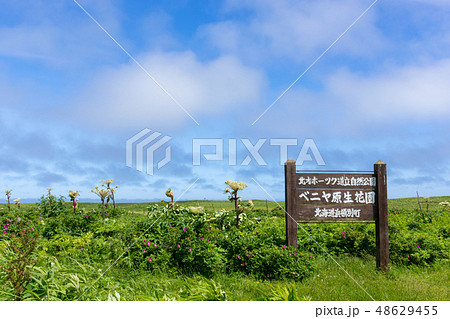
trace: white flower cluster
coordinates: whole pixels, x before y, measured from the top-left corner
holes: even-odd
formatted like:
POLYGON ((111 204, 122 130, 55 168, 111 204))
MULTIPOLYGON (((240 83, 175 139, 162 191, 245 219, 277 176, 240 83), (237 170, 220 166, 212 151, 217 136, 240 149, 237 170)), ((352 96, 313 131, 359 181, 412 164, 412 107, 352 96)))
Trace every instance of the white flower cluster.
POLYGON ((446 201, 442 202, 440 202, 439 205, 445 208, 446 208, 450 207, 450 202, 446 201))
MULTIPOLYGON (((233 188, 233 191, 243 190, 245 188, 249 186, 244 182, 240 182, 228 180, 224 183, 231 187, 232 190, 233 188)), ((227 189, 226 187, 225 192, 230 192, 230 191, 227 186, 227 189)))

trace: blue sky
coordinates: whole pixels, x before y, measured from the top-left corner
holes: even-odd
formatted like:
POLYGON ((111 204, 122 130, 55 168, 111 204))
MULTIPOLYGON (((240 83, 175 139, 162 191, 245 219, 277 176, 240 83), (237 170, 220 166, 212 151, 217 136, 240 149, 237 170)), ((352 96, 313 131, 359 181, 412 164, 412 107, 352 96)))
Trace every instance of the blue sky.
MULTIPOLYGON (((74 1, 14 1, 0 0, 0 187, 13 190, 13 197, 37 199, 51 186, 56 194, 67 195, 68 190, 79 190, 83 199, 96 198, 88 191, 103 179, 113 178, 121 187, 116 196, 122 200, 148 200, 163 199, 165 190, 171 186, 176 198, 198 179, 181 199, 224 199, 223 190, 227 179, 245 181, 249 186, 242 194, 244 198, 270 198, 252 179, 257 180, 275 199, 284 199, 283 167, 279 162, 280 148, 269 144, 270 139, 283 138, 298 139, 298 145, 288 147, 288 157, 296 158, 305 139, 313 139, 327 165, 318 167, 314 161, 305 163, 303 168, 369 170, 379 158, 388 164, 388 190, 390 198, 415 196, 417 190, 423 196, 450 195, 450 2, 442 0, 379 1, 256 123, 251 125, 271 103, 302 74, 373 1, 359 0, 328 1, 258 0, 193 1, 185 0, 146 1, 78 0, 80 5, 191 114, 199 126, 164 92, 88 16, 74 1), (125 165, 125 141, 146 127, 169 136, 173 160, 150 176, 125 165), (217 138, 225 140, 224 161, 203 161, 201 166, 192 166, 192 138, 217 138), (240 139, 249 139, 253 145, 260 139, 267 139, 259 152, 268 165, 258 166, 253 158, 247 167, 240 164, 248 154, 240 139), (228 142, 231 138, 237 141, 237 165, 228 166, 228 142)), ((165 156, 162 148, 154 154, 158 160, 165 156)))

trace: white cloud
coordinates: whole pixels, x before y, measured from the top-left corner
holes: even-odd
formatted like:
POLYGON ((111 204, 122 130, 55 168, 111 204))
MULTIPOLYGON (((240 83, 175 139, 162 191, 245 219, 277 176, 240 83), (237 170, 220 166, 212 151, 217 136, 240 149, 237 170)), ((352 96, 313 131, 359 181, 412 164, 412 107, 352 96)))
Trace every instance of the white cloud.
MULTIPOLYGON (((424 124, 435 123, 426 132, 433 132, 439 136, 448 130, 438 133, 446 119, 450 119, 450 60, 447 59, 425 65, 391 66, 376 74, 362 74, 343 69, 324 78, 322 88, 308 89, 300 86, 293 88, 258 121, 255 128, 273 136, 290 134, 305 137, 325 138, 331 141, 348 140, 357 141, 361 139, 368 143, 375 134, 380 138, 399 140, 413 137, 410 131, 415 124, 419 136, 424 124)), ((424 141, 425 137, 420 135, 420 140, 424 141)), ((255 113, 254 118, 260 115, 255 113)), ((264 111, 260 107, 259 112, 264 111)))
MULTIPOLYGON (((268 59, 271 58, 270 53, 278 57, 287 57, 296 61, 319 54, 326 49, 371 3, 352 0, 338 1, 325 0, 312 2, 287 0, 279 1, 262 0, 256 1, 241 1, 229 0, 227 4, 227 10, 232 13, 241 10, 250 10, 252 18, 248 21, 224 21, 204 26, 198 32, 205 37, 214 45, 226 52, 241 52, 252 51, 249 55, 264 56, 268 59)), ((339 51, 349 55, 363 56, 372 55, 383 45, 383 40, 374 24, 376 15, 374 7, 339 41, 339 51)))
MULTIPOLYGON (((247 107, 259 102, 265 83, 262 73, 241 64, 236 58, 224 56, 212 61, 202 62, 191 52, 182 53, 155 53, 143 55, 136 58, 162 86, 195 118, 200 121, 202 117, 210 115, 222 115, 232 111, 238 112, 240 107, 247 107)), ((125 65, 105 70, 93 79, 86 87, 86 91, 79 96, 76 102, 76 108, 81 107, 80 119, 88 119, 92 124, 104 127, 101 123, 107 123, 106 127, 117 128, 141 128, 147 126, 168 128, 192 121, 135 63, 131 62, 125 65)))
MULTIPOLYGON (((85 66, 89 62, 100 57, 104 60, 112 57, 120 51, 116 46, 98 26, 72 1, 51 3, 47 1, 17 2, 1 3, 0 9, 11 16, 17 18, 10 21, 2 21, 0 28, 0 56, 4 56, 22 59, 34 59, 52 66, 64 66, 65 68, 85 66)), ((86 4, 86 9, 112 34, 121 39, 121 15, 114 4, 109 0, 86 4)))
POLYGON ((327 87, 331 95, 341 101, 352 112, 371 119, 385 119, 393 116, 405 118, 437 118, 450 115, 450 73, 450 60, 446 59, 424 66, 410 66, 393 68, 384 74, 366 77, 345 71, 334 74, 327 82, 327 87))

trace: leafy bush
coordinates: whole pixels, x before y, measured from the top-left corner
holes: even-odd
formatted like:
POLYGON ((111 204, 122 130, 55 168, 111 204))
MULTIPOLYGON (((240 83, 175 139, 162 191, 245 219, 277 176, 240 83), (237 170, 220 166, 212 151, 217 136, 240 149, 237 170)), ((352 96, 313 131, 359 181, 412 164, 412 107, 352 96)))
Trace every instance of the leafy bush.
POLYGON ((44 216, 49 217, 55 217, 62 214, 62 213, 66 211, 65 197, 61 195, 58 199, 56 196, 50 194, 50 191, 48 195, 44 195, 40 198, 40 202, 38 206, 41 214, 44 216))

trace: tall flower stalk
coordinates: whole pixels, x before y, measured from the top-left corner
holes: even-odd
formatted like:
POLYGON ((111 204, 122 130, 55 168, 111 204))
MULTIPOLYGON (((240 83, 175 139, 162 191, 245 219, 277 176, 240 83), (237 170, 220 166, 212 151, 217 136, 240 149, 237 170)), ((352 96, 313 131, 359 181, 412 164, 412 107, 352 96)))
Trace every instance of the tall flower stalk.
POLYGON ((20 198, 15 199, 14 201, 18 208, 19 210, 21 207, 20 198))
POLYGON ((113 203, 113 207, 116 208, 115 198, 114 194, 115 192, 119 187, 117 184, 115 187, 111 187, 111 184, 115 181, 112 179, 107 179, 109 180, 104 180, 100 181, 103 183, 101 185, 107 189, 110 192, 106 199, 106 207, 108 207, 109 202, 111 199, 113 203))
POLYGON ((6 190, 5 193, 7 198, 8 206, 8 210, 10 213, 11 208, 10 210, 10 199, 12 191, 13 190, 6 190))
POLYGON ((79 191, 74 191, 70 190, 69 192, 69 196, 72 201, 74 210, 74 214, 76 214, 76 210, 78 206, 77 200, 78 202, 77 196, 81 196, 80 195, 79 191))
POLYGON ((96 186, 90 191, 95 194, 98 195, 102 202, 102 217, 103 223, 104 225, 105 217, 105 200, 108 196, 110 192, 108 189, 100 189, 96 186))
POLYGON ((224 183, 230 187, 225 187, 225 193, 229 194, 228 200, 233 201, 234 201, 235 205, 236 219, 236 227, 239 228, 239 215, 244 211, 244 207, 240 206, 241 198, 239 195, 238 197, 238 191, 244 189, 249 186, 244 182, 240 182, 228 180, 224 183))
POLYGON ((51 195, 52 188, 47 188, 49 201, 50 205, 52 204, 52 193, 51 195))
POLYGON ((170 198, 171 198, 171 202, 168 203, 168 207, 169 209, 174 208, 174 195, 171 189, 169 188, 165 193, 166 196, 170 198))

